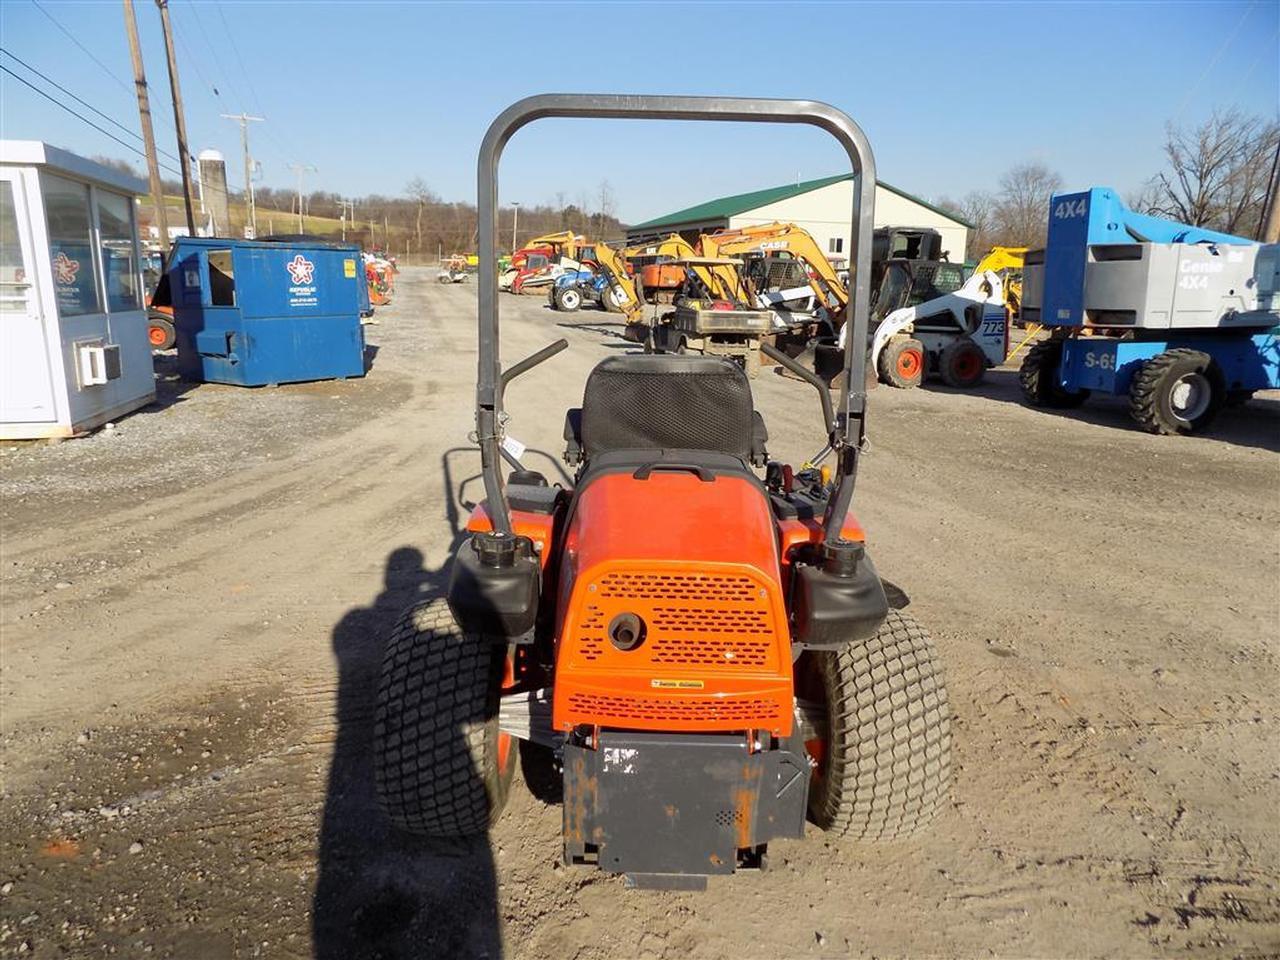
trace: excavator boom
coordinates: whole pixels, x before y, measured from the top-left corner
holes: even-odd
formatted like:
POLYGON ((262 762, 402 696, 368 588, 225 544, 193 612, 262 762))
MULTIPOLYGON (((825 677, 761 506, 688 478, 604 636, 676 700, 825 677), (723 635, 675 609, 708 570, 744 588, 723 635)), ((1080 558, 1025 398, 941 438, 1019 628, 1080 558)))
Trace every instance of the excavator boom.
POLYGON ((699 241, 703 256, 743 256, 749 254, 772 255, 784 252, 805 265, 808 284, 820 305, 826 309, 832 325, 838 328, 843 321, 849 297, 846 287, 840 281, 833 266, 811 235, 797 224, 777 222, 750 226, 703 236, 699 241))

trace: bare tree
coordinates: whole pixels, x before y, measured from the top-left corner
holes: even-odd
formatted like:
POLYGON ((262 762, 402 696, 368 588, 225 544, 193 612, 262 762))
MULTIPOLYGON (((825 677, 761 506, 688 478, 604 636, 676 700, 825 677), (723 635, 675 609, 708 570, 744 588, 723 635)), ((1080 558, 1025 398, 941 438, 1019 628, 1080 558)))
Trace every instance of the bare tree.
POLYGON ((965 259, 971 261, 981 258, 996 242, 995 236, 994 210, 997 199, 990 193, 983 191, 972 191, 957 202, 946 197, 939 199, 938 206, 953 213, 972 225, 967 236, 965 259))
POLYGON ((1046 239, 1049 201, 1052 194, 1061 188, 1061 177, 1041 162, 1028 162, 1014 166, 1000 178, 998 193, 991 209, 992 241, 1001 245, 1034 247, 1043 245, 1046 239))
POLYGON ((405 194, 416 203, 415 232, 415 252, 421 256, 422 242, 422 219, 424 207, 428 204, 436 205, 440 202, 439 197, 432 192, 425 181, 419 176, 409 181, 405 188, 405 194))
POLYGON ((1167 169, 1151 179, 1138 199, 1143 211, 1185 223, 1252 237, 1261 217, 1269 179, 1280 140, 1280 122, 1248 116, 1233 108, 1214 111, 1209 118, 1192 130, 1167 124, 1165 150, 1167 169))

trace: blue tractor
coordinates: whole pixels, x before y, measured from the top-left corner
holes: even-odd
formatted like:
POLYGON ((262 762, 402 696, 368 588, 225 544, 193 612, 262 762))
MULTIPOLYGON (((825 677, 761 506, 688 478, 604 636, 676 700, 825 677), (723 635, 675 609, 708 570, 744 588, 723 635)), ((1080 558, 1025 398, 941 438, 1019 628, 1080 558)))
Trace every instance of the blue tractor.
POLYGON ((548 300, 553 309, 569 312, 577 311, 585 301, 601 304, 603 299, 603 291, 607 284, 606 277, 585 265, 577 270, 569 270, 557 278, 548 291, 548 300))
POLYGON ((1055 195, 1051 198, 1046 249, 1029 253, 1025 261, 1022 315, 1026 324, 1042 323, 1052 334, 1029 350, 1020 370, 1020 384, 1027 402, 1035 406, 1075 407, 1094 392, 1128 397, 1131 416, 1145 431, 1162 434, 1188 434, 1205 427, 1224 405, 1246 402, 1256 390, 1280 388, 1280 247, 1135 213, 1110 188, 1097 187, 1081 192, 1055 195))

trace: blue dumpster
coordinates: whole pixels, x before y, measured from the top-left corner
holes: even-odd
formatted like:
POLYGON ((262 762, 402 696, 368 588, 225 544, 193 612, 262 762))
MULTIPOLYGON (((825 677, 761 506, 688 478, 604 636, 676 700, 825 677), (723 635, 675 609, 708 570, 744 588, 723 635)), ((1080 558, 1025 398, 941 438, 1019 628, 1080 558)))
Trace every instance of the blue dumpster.
POLYGON ((360 320, 369 311, 368 290, 358 246, 320 241, 266 242, 231 239, 182 237, 177 240, 167 268, 174 311, 179 373, 186 379, 248 386, 362 376, 365 372, 363 331, 360 320))

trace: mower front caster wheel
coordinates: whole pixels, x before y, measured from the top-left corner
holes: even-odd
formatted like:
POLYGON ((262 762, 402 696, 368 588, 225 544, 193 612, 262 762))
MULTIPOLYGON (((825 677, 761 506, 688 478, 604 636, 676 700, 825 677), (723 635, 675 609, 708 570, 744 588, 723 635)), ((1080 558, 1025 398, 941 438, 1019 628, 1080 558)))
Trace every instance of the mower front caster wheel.
POLYGON ((517 760, 517 741, 498 730, 498 708, 507 659, 507 648, 484 637, 464 633, 455 621, 445 600, 437 599, 411 608, 402 615, 386 644, 375 714, 374 741, 374 771, 379 800, 391 820, 406 832, 437 837, 466 837, 485 833, 504 807, 517 760))
POLYGON ((927 826, 947 799, 950 779, 950 712, 942 668, 928 633, 908 614, 892 609, 876 635, 864 641, 857 641, 838 651, 806 652, 797 664, 799 689, 805 697, 821 697, 826 707, 825 729, 806 744, 814 765, 809 800, 809 818, 824 830, 860 841, 892 840, 913 835, 927 826))

